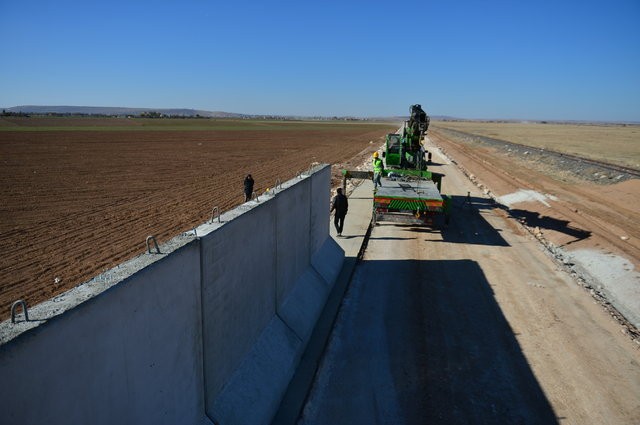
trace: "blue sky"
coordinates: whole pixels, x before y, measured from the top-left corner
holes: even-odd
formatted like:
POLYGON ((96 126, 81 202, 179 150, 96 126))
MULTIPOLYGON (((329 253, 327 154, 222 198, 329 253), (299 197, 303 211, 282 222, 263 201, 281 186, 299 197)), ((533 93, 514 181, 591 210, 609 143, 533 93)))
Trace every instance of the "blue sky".
POLYGON ((166 1, 80 1, 0 0, 0 107, 24 105, 61 105, 187 108, 256 114, 384 116, 406 115, 411 104, 420 103, 429 114, 473 118, 557 119, 621 121, 640 121, 640 0, 472 1, 304 1, 218 1, 196 0, 166 1))

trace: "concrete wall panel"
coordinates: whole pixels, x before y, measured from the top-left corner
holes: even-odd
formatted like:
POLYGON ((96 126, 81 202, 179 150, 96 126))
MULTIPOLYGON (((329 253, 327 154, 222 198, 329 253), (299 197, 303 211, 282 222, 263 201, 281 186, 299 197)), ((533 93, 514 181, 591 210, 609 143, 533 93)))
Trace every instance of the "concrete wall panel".
POLYGON ((336 280, 344 262, 344 250, 329 236, 318 251, 312 256, 311 263, 313 267, 323 278, 329 287, 332 287, 336 280))
POLYGON ((275 225, 276 211, 274 203, 266 202, 253 208, 202 238, 203 314, 204 367, 206 387, 206 404, 209 410, 221 390, 276 313, 275 281, 276 277, 275 256, 276 248, 275 225))
POLYGON ((218 425, 256 425, 261 424, 268 425, 277 410, 280 401, 293 375, 303 348, 302 343, 288 326, 283 323, 278 317, 274 317, 255 343, 250 352, 245 358, 240 366, 230 378, 213 404, 211 417, 218 425))
POLYGON ((328 164, 324 166, 319 166, 317 171, 311 175, 311 213, 310 211, 311 225, 310 254, 313 255, 324 243, 329 236, 329 220, 330 196, 331 198, 330 188, 331 168, 328 164))
POLYGON ((314 327, 329 295, 329 286, 313 267, 308 267, 307 269, 297 281, 294 288, 288 298, 278 310, 278 314, 282 319, 296 334, 301 339, 305 345, 309 340, 314 327))
POLYGON ((152 424, 201 423, 204 412, 200 326, 199 254, 197 244, 190 244, 148 266, 103 293, 0 347, 0 422, 34 424, 152 424))
POLYGON ((311 175, 285 182, 280 190, 223 214, 222 223, 205 223, 197 228, 197 235, 181 235, 163 245, 161 256, 145 255, 105 273, 106 279, 80 286, 81 292, 71 297, 77 301, 57 316, 39 323, 1 324, 2 334, 7 326, 13 334, 0 348, 0 423, 95 424, 208 424, 207 415, 221 424, 269 423, 291 379, 343 261, 344 253, 329 236, 329 202, 330 166, 318 166, 311 175))
POLYGON ((293 186, 289 187, 278 193, 275 199, 277 215, 276 233, 277 245, 277 298, 279 306, 286 299, 298 278, 310 264, 309 242, 310 238, 311 178, 306 178, 296 182, 293 186))

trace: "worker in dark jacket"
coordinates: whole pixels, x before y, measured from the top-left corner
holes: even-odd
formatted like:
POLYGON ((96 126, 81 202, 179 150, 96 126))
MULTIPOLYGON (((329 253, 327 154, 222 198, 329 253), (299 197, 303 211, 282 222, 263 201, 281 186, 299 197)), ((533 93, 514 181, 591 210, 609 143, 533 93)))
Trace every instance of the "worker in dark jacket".
POLYGON ((248 174, 244 180, 244 186, 245 202, 251 200, 252 194, 253 193, 254 181, 251 175, 252 174, 248 174))
POLYGON ((334 212, 334 225, 336 229, 338 236, 342 236, 342 232, 344 224, 344 220, 346 215, 348 211, 348 200, 346 196, 342 193, 342 188, 337 188, 337 194, 333 198, 331 202, 331 207, 330 212, 334 212))

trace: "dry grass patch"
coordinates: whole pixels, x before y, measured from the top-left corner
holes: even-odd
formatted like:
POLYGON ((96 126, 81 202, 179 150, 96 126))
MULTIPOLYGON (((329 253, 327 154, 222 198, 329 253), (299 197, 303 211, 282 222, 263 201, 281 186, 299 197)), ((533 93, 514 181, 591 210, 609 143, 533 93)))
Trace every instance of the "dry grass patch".
POLYGON ((533 123, 464 122, 433 121, 431 126, 435 129, 450 129, 486 137, 498 139, 534 147, 543 148, 576 155, 588 158, 640 169, 640 125, 553 124, 533 123))

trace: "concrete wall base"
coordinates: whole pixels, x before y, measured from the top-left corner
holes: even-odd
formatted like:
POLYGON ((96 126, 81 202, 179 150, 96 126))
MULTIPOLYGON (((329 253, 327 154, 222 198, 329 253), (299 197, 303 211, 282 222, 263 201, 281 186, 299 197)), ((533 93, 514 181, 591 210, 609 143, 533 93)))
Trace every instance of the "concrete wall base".
POLYGON ((281 399, 292 377, 299 360, 299 356, 302 349, 302 342, 288 326, 278 317, 274 317, 247 355, 215 401, 210 412, 215 423, 221 425, 230 425, 269 424, 278 408, 281 399))
POLYGON ((329 292, 327 282, 318 273, 313 267, 309 267, 297 282, 291 294, 282 306, 278 310, 278 314, 306 345, 319 315, 323 308, 329 292))
POLYGON ((311 258, 311 264, 316 271, 321 275, 329 287, 330 291, 341 270, 344 259, 344 251, 331 237, 327 237, 321 247, 311 258))

